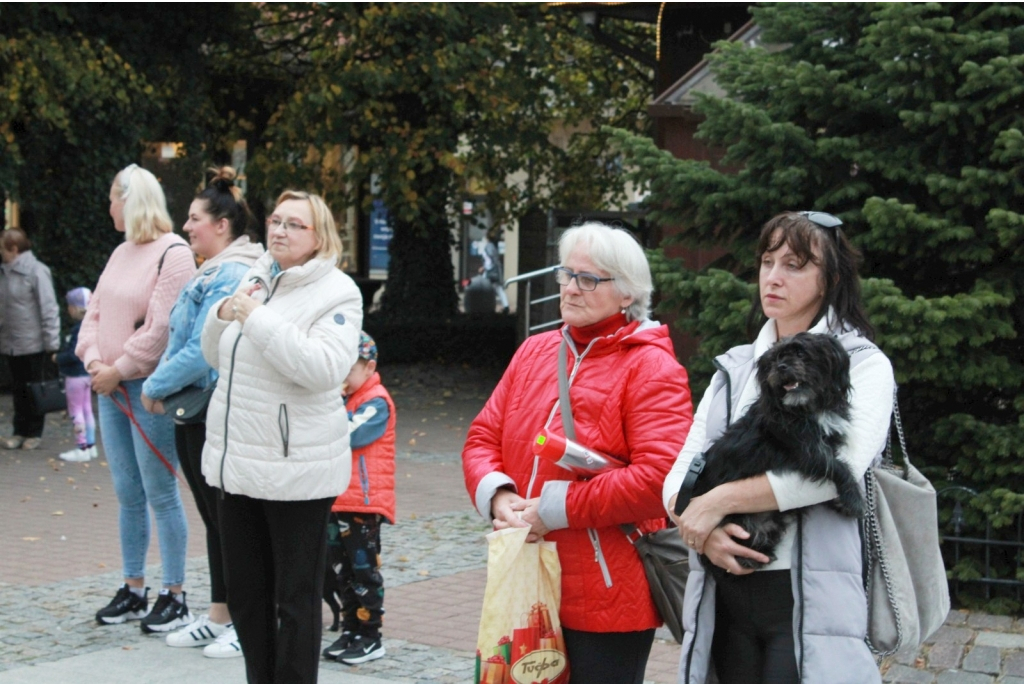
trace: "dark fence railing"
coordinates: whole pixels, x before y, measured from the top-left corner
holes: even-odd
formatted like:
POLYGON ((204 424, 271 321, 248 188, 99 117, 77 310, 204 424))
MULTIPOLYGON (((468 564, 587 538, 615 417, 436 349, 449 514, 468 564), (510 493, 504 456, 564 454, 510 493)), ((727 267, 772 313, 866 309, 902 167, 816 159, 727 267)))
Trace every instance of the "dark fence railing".
MULTIPOLYGON (((977 496, 978 492, 966 486, 949 485, 936 490, 941 503, 943 499, 954 501, 950 521, 942 529, 942 543, 954 565, 958 564, 968 551, 981 550, 983 563, 981 576, 976 578, 956 578, 952 580, 953 591, 958 592, 962 584, 983 585, 986 599, 992 599, 992 588, 1001 587, 1012 589, 1017 602, 1021 602, 1024 581, 1019 580, 1024 548, 1024 528, 1021 515, 1016 516, 1015 537, 1009 540, 1005 529, 995 532, 990 521, 986 522, 984 538, 964 534, 965 520, 963 509, 963 500, 977 496), (1012 577, 998 577, 993 575, 993 553, 1003 550, 1012 550, 1012 577)), ((1001 555, 1001 566, 1005 564, 1006 555, 1001 555)))

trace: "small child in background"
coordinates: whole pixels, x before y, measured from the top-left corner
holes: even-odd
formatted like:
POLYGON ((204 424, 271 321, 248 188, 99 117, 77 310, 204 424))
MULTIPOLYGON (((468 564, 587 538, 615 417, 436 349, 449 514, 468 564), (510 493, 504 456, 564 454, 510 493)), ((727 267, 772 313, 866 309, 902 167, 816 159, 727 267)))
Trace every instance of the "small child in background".
POLYGON ((382 623, 384 590, 380 567, 380 527, 382 520, 394 524, 396 518, 395 477, 395 407, 377 372, 377 350, 374 340, 364 332, 360 332, 359 358, 349 374, 342 389, 349 418, 349 434, 352 453, 352 476, 348 490, 338 497, 332 508, 329 527, 330 547, 328 562, 338 571, 336 589, 341 598, 342 632, 339 638, 322 653, 324 657, 353 665, 380 658, 385 654, 380 632, 382 623))
POLYGON ((81 361, 75 354, 81 322, 85 315, 91 293, 87 287, 77 287, 67 293, 68 313, 77 323, 73 327, 65 344, 55 356, 62 376, 65 378, 65 390, 68 407, 68 413, 73 422, 77 448, 60 454, 60 459, 71 462, 85 462, 97 456, 95 444, 95 423, 92 408, 91 378, 81 361))

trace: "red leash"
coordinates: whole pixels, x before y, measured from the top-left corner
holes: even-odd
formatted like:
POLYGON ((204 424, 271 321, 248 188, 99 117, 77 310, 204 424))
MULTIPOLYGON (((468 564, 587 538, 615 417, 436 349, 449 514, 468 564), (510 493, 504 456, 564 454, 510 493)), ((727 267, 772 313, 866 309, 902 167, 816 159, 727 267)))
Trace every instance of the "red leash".
POLYGON ((114 404, 128 417, 130 421, 137 429, 139 433, 147 445, 151 450, 161 461, 171 474, 175 476, 183 485, 187 485, 184 479, 169 461, 153 444, 135 417, 131 406, 130 399, 126 391, 122 385, 118 385, 114 392, 109 397, 114 404), (123 405, 117 400, 115 396, 119 391, 124 397, 125 402, 123 405))

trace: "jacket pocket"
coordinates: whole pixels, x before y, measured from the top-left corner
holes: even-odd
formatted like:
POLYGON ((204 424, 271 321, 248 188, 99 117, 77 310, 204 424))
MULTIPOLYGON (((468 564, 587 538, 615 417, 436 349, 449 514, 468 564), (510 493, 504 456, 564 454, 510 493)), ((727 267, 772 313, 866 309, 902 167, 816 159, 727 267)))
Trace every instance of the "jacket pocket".
POLYGON ((286 459, 289 455, 289 428, 288 413, 286 404, 282 403, 279 407, 279 415, 278 419, 280 432, 282 440, 284 455, 286 459))

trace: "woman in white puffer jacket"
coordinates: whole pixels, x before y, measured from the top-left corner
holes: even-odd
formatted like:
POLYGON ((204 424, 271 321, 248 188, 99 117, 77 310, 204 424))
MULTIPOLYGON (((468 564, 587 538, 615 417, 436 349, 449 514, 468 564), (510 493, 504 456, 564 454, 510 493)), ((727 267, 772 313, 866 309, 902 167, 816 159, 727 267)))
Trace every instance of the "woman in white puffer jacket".
POLYGON ((219 505, 229 607, 240 642, 250 682, 316 682, 322 626, 322 587, 326 553, 326 525, 332 502, 347 488, 351 466, 347 416, 339 389, 356 358, 362 317, 362 297, 355 283, 337 268, 342 246, 330 210, 318 195, 286 190, 267 222, 267 251, 243 278, 237 293, 211 308, 202 335, 203 356, 219 371, 218 385, 209 405, 202 471, 208 483, 224 492, 219 505))

